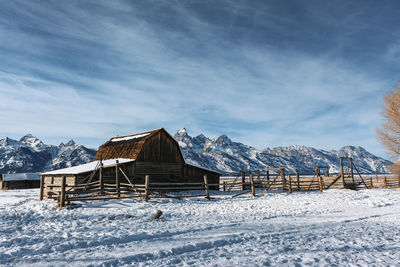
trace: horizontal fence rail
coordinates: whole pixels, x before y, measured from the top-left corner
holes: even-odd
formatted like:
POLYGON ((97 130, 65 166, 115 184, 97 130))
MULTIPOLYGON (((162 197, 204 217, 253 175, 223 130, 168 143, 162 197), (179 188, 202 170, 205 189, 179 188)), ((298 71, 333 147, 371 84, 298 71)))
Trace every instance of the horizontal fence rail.
POLYGON ((150 175, 145 175, 144 183, 142 178, 141 183, 135 183, 135 177, 128 177, 117 161, 114 167, 116 175, 105 175, 102 171, 102 164, 98 165, 95 170, 74 184, 63 175, 57 182, 53 179, 49 182, 44 183, 44 177, 41 177, 40 194, 42 200, 45 192, 48 199, 49 198, 58 200, 60 208, 77 201, 85 201, 133 198, 148 201, 152 198, 164 197, 171 198, 194 197, 204 196, 207 200, 211 199, 211 188, 227 192, 232 192, 232 197, 248 194, 255 196, 257 192, 282 191, 290 193, 304 191, 321 191, 331 188, 365 189, 374 188, 400 188, 400 177, 392 175, 361 175, 352 162, 351 158, 341 158, 342 170, 337 174, 329 174, 327 166, 317 166, 312 175, 309 169, 292 171, 289 175, 283 166, 278 168, 270 168, 263 174, 259 170, 247 173, 241 171, 237 176, 220 177, 219 183, 208 183, 207 175, 203 177, 202 181, 194 182, 160 182, 159 178, 152 183, 150 175), (172 195, 179 191, 196 191, 186 195, 172 195))

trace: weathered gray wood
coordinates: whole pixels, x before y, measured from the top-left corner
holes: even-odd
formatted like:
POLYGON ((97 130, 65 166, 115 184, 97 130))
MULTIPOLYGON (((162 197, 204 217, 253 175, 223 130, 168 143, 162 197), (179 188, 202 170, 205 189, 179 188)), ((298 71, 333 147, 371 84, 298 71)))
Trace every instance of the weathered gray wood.
POLYGON ((170 182, 156 183, 158 182, 154 183, 153 182, 149 185, 151 186, 156 185, 202 185, 204 184, 200 182, 196 183, 192 183, 190 182, 186 183, 174 182, 170 182))
POLYGON ((100 194, 103 195, 104 193, 104 187, 103 172, 103 166, 102 159, 100 159, 99 177, 100 189, 100 194))
POLYGON ((43 200, 44 194, 44 176, 41 176, 40 179, 40 200, 43 200))
POLYGON ((206 195, 206 199, 210 200, 209 192, 209 188, 208 184, 207 175, 205 175, 203 176, 204 182, 204 187, 206 195))
POLYGON ((318 183, 320 192, 324 191, 323 190, 323 187, 322 178, 320 174, 318 177, 318 183))
POLYGON ((289 192, 290 193, 292 193, 292 188, 291 177, 289 174, 288 178, 289 192))
POLYGON ((243 169, 241 170, 242 184, 242 190, 245 190, 245 183, 244 185, 245 181, 245 173, 243 169))
POLYGON ((149 175, 146 175, 145 178, 145 185, 144 200, 147 202, 149 199, 149 182, 150 178, 149 175))
POLYGON ((280 175, 283 182, 283 190, 286 190, 286 182, 285 171, 284 166, 281 166, 280 169, 280 175))
MULTIPOLYGON (((130 180, 121 167, 119 167, 119 171, 123 174, 124 178, 127 180, 130 185, 130 186, 134 187, 134 186, 130 180)), ((120 183, 121 185, 121 182, 120 183)))
POLYGON ((254 183, 253 176, 250 172, 249 181, 250 179, 250 184, 251 188, 252 196, 255 196, 255 188, 254 183))
POLYGON ((157 210, 156 214, 155 214, 151 220, 151 222, 153 222, 160 218, 162 215, 163 214, 161 210, 157 210))
POLYGON ((343 157, 340 157, 341 172, 342 184, 342 186, 343 190, 345 187, 345 183, 344 170, 343 161, 343 157))
POLYGON ((119 171, 119 162, 120 161, 116 160, 115 169, 115 184, 118 198, 119 196, 120 198, 120 188, 119 171))
POLYGON ((342 175, 340 172, 333 181, 327 186, 326 187, 325 189, 328 189, 340 179, 342 175))
POLYGON ((192 187, 155 187, 149 186, 149 189, 154 190, 204 190, 205 188, 204 186, 192 187))
POLYGON ((353 165, 353 161, 351 157, 350 160, 350 169, 351 173, 350 174, 352 179, 353 185, 354 183, 354 178, 353 165))
POLYGON ((66 189, 66 177, 64 174, 62 177, 61 188, 59 204, 59 208, 61 208, 65 207, 66 189))

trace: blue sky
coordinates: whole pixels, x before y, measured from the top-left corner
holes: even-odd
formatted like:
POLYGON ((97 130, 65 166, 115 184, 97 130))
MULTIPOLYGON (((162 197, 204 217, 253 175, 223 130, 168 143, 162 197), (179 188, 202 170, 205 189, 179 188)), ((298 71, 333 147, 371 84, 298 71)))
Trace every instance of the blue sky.
POLYGON ((172 133, 185 126, 191 135, 204 134, 211 137, 226 134, 235 140, 260 148, 297 144, 326 149, 338 149, 345 145, 359 145, 376 154, 386 156, 376 137, 375 128, 382 124, 380 113, 384 95, 400 80, 400 1, 154 1, 0 1, 0 136, 18 138, 29 132, 46 142, 56 144, 72 139, 95 148, 113 135, 121 135, 163 127, 172 133))

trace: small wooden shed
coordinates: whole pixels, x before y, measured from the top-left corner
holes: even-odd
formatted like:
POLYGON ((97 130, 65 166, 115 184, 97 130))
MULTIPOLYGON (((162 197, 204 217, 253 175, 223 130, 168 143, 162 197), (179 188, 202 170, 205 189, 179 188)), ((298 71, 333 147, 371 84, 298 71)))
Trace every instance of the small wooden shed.
MULTIPOLYGON (((60 181, 62 176, 67 176, 67 186, 73 186, 81 183, 86 180, 90 174, 101 161, 103 163, 104 179, 110 178, 109 183, 115 183, 116 169, 111 167, 116 166, 116 160, 118 160, 118 165, 123 171, 123 176, 128 178, 130 183, 137 184, 144 184, 145 176, 149 174, 151 182, 203 183, 205 174, 207 176, 209 184, 219 184, 220 173, 185 163, 185 162, 178 143, 164 128, 146 132, 123 136, 112 137, 108 142, 100 146, 93 162, 89 163, 91 167, 83 165, 76 167, 63 169, 50 172, 42 173, 44 184, 55 184, 60 181)), ((99 179, 96 172, 91 180, 95 181, 99 179)), ((210 186, 210 189, 219 190, 218 186, 210 186)), ((46 191, 43 196, 47 196, 46 191)))
POLYGON ((40 182, 40 178, 39 173, 16 173, 14 174, 0 174, 0 189, 2 190, 13 189, 22 189, 35 188, 39 188, 40 182))

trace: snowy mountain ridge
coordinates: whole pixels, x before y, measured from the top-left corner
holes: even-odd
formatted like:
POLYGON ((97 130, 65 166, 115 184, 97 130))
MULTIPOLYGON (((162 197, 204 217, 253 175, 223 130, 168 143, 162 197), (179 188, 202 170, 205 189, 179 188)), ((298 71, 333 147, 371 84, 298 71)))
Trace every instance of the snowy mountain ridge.
POLYGON ((19 140, 14 140, 7 137, 0 140, 0 173, 38 172, 74 166, 86 163, 92 161, 97 151, 77 144, 72 140, 64 144, 62 143, 58 146, 44 144, 42 141, 28 133, 19 140))
MULTIPOLYGON (((296 145, 285 147, 266 148, 261 150, 241 143, 232 141, 227 135, 222 135, 214 139, 209 138, 202 134, 192 137, 187 133, 186 128, 181 128, 174 136, 180 146, 186 162, 202 167, 218 171, 224 174, 237 174, 242 168, 254 170, 259 169, 264 170, 268 167, 286 166, 288 173, 294 173, 297 168, 303 173, 312 173, 316 166, 328 166, 331 173, 339 172, 340 168, 339 164, 341 156, 352 157, 355 164, 361 173, 389 173, 389 165, 393 163, 370 153, 361 147, 355 146, 346 146, 338 150, 327 151, 306 146, 296 145)), ((28 133, 19 140, 14 140, 7 137, 0 139, 0 173, 39 172, 74 166, 90 162, 95 158, 96 150, 87 148, 82 145, 77 144, 72 140, 66 143, 62 143, 58 146, 45 144, 40 140, 28 133)))
POLYGON ((192 138, 187 132, 185 128, 181 128, 174 136, 180 146, 185 159, 189 163, 203 167, 216 170, 224 174, 237 174, 242 168, 246 170, 255 170, 258 168, 263 171, 268 167, 274 167, 285 166, 290 173, 294 173, 296 168, 305 173, 312 173, 316 166, 328 166, 331 173, 337 173, 340 169, 340 157, 352 157, 355 165, 361 173, 390 173, 388 166, 393 163, 370 153, 363 148, 358 146, 346 146, 338 150, 327 151, 310 147, 299 145, 295 145, 284 147, 266 148, 262 150, 237 142, 232 141, 227 135, 222 135, 214 139, 210 139, 202 134, 192 138))

